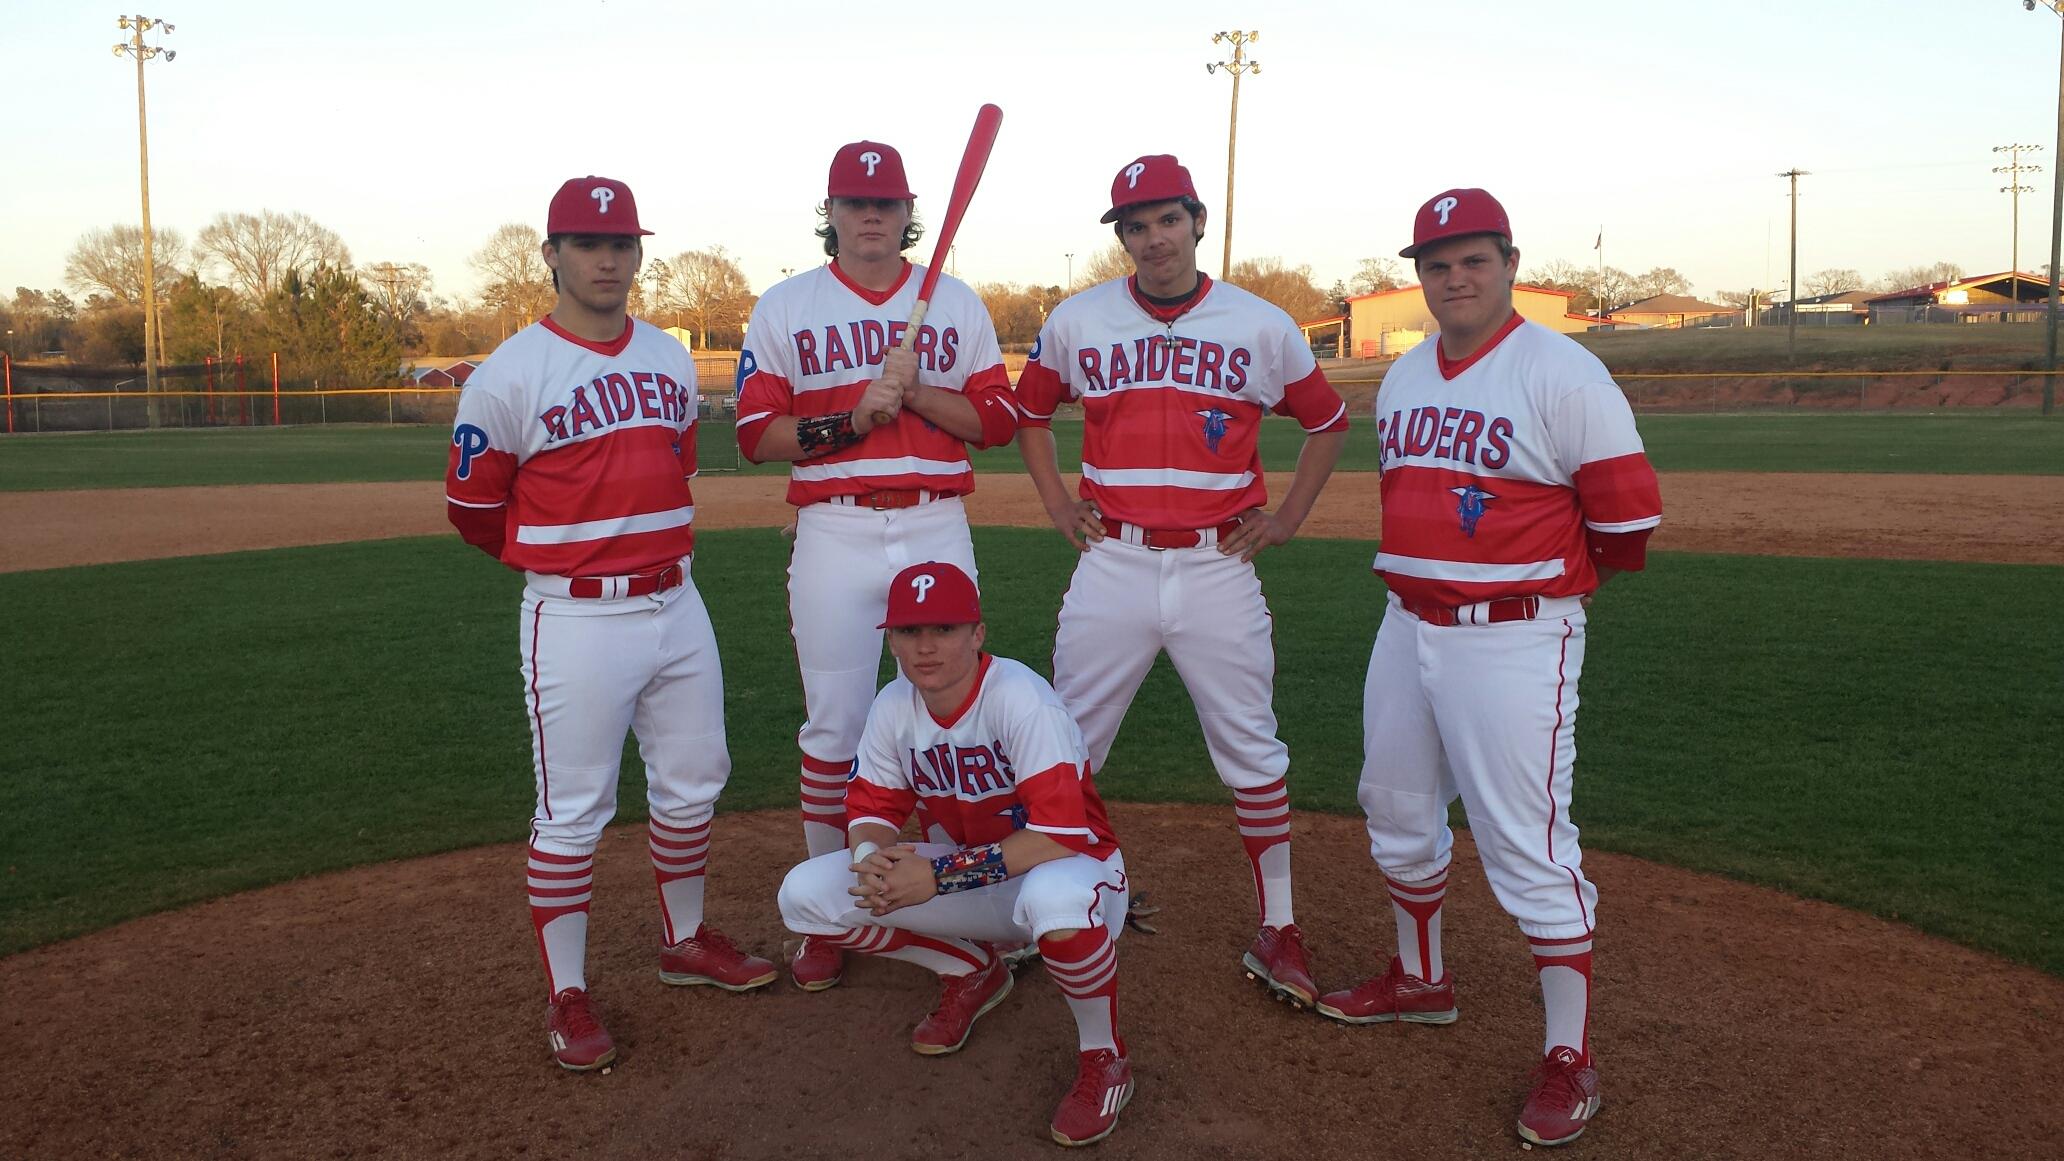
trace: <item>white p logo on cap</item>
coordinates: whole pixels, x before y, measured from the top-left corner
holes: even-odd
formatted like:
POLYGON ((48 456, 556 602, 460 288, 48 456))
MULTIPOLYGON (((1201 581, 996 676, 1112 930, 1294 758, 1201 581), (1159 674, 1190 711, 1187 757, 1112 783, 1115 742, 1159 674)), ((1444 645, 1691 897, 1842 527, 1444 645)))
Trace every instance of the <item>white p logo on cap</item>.
POLYGON ((937 578, 928 574, 920 574, 912 578, 910 583, 916 594, 915 601, 920 604, 924 603, 928 590, 937 583, 937 578))
POLYGON ((1433 207, 1439 216, 1439 225, 1446 226, 1449 222, 1449 215, 1459 204, 1458 199, 1452 196, 1444 196, 1434 203, 1433 207))
POLYGON ((610 203, 616 195, 612 189, 601 185, 590 190, 590 196, 598 202, 598 213, 606 215, 609 210, 610 203))
POLYGON ((1146 168, 1145 163, 1135 162, 1127 167, 1124 171, 1127 181, 1127 189, 1136 189, 1138 179, 1144 172, 1146 168))
POLYGON ((877 167, 883 159, 879 153, 874 151, 865 151, 858 158, 867 167, 867 176, 871 178, 875 176, 877 167))

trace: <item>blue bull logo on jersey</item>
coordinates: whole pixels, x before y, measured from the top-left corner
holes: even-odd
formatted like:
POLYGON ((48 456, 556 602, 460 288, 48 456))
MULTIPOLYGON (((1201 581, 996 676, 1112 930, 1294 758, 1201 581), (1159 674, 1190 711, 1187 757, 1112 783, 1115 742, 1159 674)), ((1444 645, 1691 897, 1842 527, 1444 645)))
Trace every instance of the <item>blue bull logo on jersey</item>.
POLYGON ((961 746, 942 742, 923 751, 908 750, 909 768, 913 787, 921 796, 957 798, 966 801, 975 801, 1015 792, 1015 771, 999 738, 984 746, 961 746))
POLYGON ((455 427, 451 444, 459 452, 455 475, 458 480, 467 480, 470 476, 472 461, 490 447, 489 437, 483 429, 472 424, 460 424, 455 427))
POLYGON ((1461 532, 1473 539, 1478 523, 1486 511, 1486 501, 1498 498, 1472 483, 1466 486, 1448 489, 1460 498, 1457 509, 1461 532))
POLYGON ((1208 449, 1214 453, 1218 451, 1221 442, 1228 432, 1228 424, 1229 414, 1216 408, 1212 408, 1195 412, 1204 419, 1203 433, 1208 449))

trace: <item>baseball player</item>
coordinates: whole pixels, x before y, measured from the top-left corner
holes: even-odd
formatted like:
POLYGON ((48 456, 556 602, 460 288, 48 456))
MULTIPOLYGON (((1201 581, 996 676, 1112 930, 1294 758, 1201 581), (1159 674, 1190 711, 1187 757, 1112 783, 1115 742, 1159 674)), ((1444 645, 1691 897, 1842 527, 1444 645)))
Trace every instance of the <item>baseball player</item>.
MULTIPOLYGON (((914 341, 904 349, 907 322, 925 272, 902 257, 920 236, 900 154, 888 145, 863 140, 840 147, 831 163, 819 234, 831 262, 776 284, 756 304, 739 364, 737 438, 746 460, 793 462, 787 500, 799 509, 789 575, 790 614, 807 715, 799 734, 801 815, 808 852, 813 856, 844 849, 844 796, 883 652, 880 621, 892 576, 908 564, 937 559, 977 572, 962 497, 975 487, 966 446, 1007 444, 1016 429, 1016 413, 991 320, 975 292, 957 279, 942 276, 914 341)), ((843 951, 806 938, 790 963, 795 982, 807 991, 829 988, 841 979, 843 951)))
POLYGON ((1292 907, 1286 750, 1272 708, 1274 657, 1269 614, 1251 559, 1294 536, 1338 459, 1348 428, 1345 405, 1318 368, 1299 329, 1284 312, 1244 290, 1212 280, 1195 263, 1207 216, 1186 168, 1170 155, 1143 156, 1118 171, 1103 222, 1112 223, 1137 272, 1076 294, 1053 309, 1017 386, 1023 459, 1056 526, 1082 554, 1063 602, 1054 656, 1055 686, 1083 729, 1093 767, 1101 770, 1130 701, 1157 654, 1166 649, 1192 697, 1217 774, 1234 794, 1239 831, 1252 867, 1262 928, 1241 962, 1275 994, 1305 1008, 1317 997, 1292 907), (1291 487, 1278 509, 1270 513, 1256 440, 1261 419, 1271 411, 1295 417, 1307 434, 1291 487), (1080 400, 1085 415, 1080 500, 1069 495, 1059 472, 1050 420, 1059 403, 1080 400))
POLYGON ((780 906, 788 928, 832 946, 916 963, 944 977, 939 1007, 916 1027, 911 1048, 927 1056, 952 1053, 964 1045, 976 1019, 999 1004, 1013 988, 1012 969, 996 945, 1034 940, 1075 1017, 1079 1043, 1077 1080, 1052 1115, 1051 1136, 1062 1145, 1085 1145, 1107 1136, 1135 1090, 1131 1069, 1116 1027, 1116 937, 1127 913, 1124 862, 1097 792, 1079 728, 1052 688, 1024 664, 982 652, 985 634, 975 582, 952 563, 926 562, 899 571, 889 587, 884 622, 901 675, 880 691, 866 717, 856 773, 845 799, 848 848, 815 856, 790 871, 780 891, 780 906), (944 842, 898 843, 899 831, 921 805, 944 842))
POLYGON ((1440 335, 1399 358, 1379 389, 1375 407, 1381 443, 1382 542, 1373 567, 1390 589, 1367 675, 1364 702, 1365 760, 1359 787, 1374 860, 1388 880, 1399 950, 1382 975, 1321 999, 1320 1013, 1347 1022, 1452 1023, 1457 1017, 1453 980, 1441 957, 1441 919, 1452 848, 1447 806, 1461 796, 1490 886, 1530 942, 1545 1005, 1544 1054, 1517 1122, 1525 1141, 1550 1146, 1575 1140, 1599 1106, 1599 1082, 1588 1039, 1596 890, 1582 872, 1577 828, 1570 821, 1576 711, 1590 595, 1615 574, 1644 567, 1646 539, 1661 520, 1660 492, 1624 396, 1601 363, 1572 340, 1515 314, 1512 298, 1519 258, 1504 208, 1482 189, 1452 189, 1425 202, 1403 256, 1413 259, 1440 335))
POLYGON ((458 406, 446 480, 449 516, 463 538, 526 577, 518 631, 521 669, 538 794, 527 859, 530 910, 548 982, 547 1030, 554 1057, 567 1070, 585 1071, 611 1064, 617 1051, 592 1008, 584 966, 594 851, 614 809, 624 732, 635 730, 647 773, 650 849, 663 923, 659 976, 670 985, 707 984, 739 992, 773 982, 773 964, 742 952, 704 920, 704 882, 713 806, 729 775, 718 650, 707 613, 689 574, 694 509, 688 479, 695 474, 696 374, 683 344, 626 313, 626 297, 642 259, 642 236, 632 192, 620 181, 590 176, 567 181, 551 200, 542 252, 558 291, 553 313, 504 342, 468 381, 458 406))

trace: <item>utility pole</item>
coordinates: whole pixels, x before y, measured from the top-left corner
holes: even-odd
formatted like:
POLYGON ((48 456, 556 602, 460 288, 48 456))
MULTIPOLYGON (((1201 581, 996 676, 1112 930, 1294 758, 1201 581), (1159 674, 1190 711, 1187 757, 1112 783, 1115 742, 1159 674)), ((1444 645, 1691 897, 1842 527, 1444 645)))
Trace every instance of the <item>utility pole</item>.
MULTIPOLYGON (((2054 409, 2058 353, 2059 296, 2060 265, 2064 265, 2064 222, 2064 180, 2053 174, 2053 206, 2047 320, 2046 357, 2041 412, 2045 417, 2051 415, 2054 409)), ((2057 143, 2060 165, 2064 167, 2064 41, 2060 41, 2058 96, 2057 143)), ((2064 4, 2057 0, 2039 0, 2043 7, 2064 18, 2064 4)), ((2023 0, 2024 9, 2035 11, 2038 0, 2023 0)), ((2060 20, 2060 28, 2064 28, 2064 20, 2060 20)))
POLYGON ((2017 316, 2020 303, 2018 288, 2018 227, 2019 223, 2018 206, 2019 193, 2035 191, 2035 187, 2020 184, 2020 175, 2024 173, 2041 173, 2043 166, 2030 164, 2024 165, 2019 160, 2020 153, 2042 151, 2043 145, 2012 144, 1993 148, 1993 153, 2010 153, 2010 165, 1994 167, 1992 172, 2009 175, 2010 186, 2000 187, 2000 192, 2010 192, 2012 207, 2011 262, 2010 286, 2011 296, 2017 316))
POLYGON ((1796 358, 1796 346, 1797 300, 1800 288, 1798 280, 1797 243, 1798 177, 1810 175, 1795 166, 1789 170, 1776 175, 1790 179, 1791 217, 1790 280, 1787 307, 1788 337, 1788 357, 1796 358))
POLYGON ((145 62, 161 54, 170 62, 176 57, 176 51, 144 45, 143 33, 160 26, 165 34, 173 33, 175 26, 160 19, 138 15, 118 17, 118 26, 132 33, 131 41, 113 45, 114 56, 132 55, 136 61, 137 81, 142 230, 143 260, 143 306, 145 321, 146 411, 148 427, 158 427, 158 326, 155 290, 155 273, 148 176, 147 119, 145 97, 145 62))
POLYGON ((1067 263, 1067 281, 1064 285, 1064 290, 1068 292, 1072 292, 1072 264, 1073 252, 1064 252, 1064 257, 1067 263))
POLYGON ((1233 47, 1233 60, 1207 63, 1207 74, 1222 70, 1231 75, 1233 79, 1228 139, 1227 189, 1223 211, 1224 244, 1220 278, 1228 278, 1231 272, 1231 240, 1232 236, 1238 100, 1241 75, 1248 73, 1259 73, 1260 63, 1245 58, 1245 46, 1258 38, 1258 31, 1222 31, 1214 34, 1213 43, 1229 42, 1233 47))

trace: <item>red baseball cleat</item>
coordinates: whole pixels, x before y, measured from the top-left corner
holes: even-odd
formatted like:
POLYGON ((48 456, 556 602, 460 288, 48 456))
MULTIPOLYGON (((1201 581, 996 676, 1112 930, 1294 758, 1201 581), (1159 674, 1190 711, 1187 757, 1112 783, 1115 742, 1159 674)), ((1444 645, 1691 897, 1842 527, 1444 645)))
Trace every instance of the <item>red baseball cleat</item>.
POLYGON ((1242 960, 1249 979, 1261 981, 1271 994, 1299 1009, 1310 1008, 1314 1003, 1318 992, 1309 970, 1308 957, 1299 929, 1293 924, 1280 927, 1262 927, 1242 960))
POLYGON ((1102 1140, 1112 1132, 1119 1116, 1134 1094, 1135 1086, 1128 1060, 1109 1050, 1099 1049, 1080 1053, 1077 1081, 1057 1107, 1050 1125, 1053 1140, 1064 1146, 1083 1146, 1102 1140))
POLYGON ((694 935, 661 950, 659 976, 664 983, 677 986, 712 985, 734 992, 751 990, 772 983, 778 974, 772 961, 740 951, 730 939, 708 924, 703 924, 694 935))
POLYGON ((1002 956, 993 956, 987 967, 964 975, 944 978, 940 1003, 915 1029, 912 1039, 912 1050, 924 1055, 942 1055, 958 1051, 965 1043, 976 1020, 998 1005, 1012 991, 1014 976, 1002 956))
POLYGON ((568 988, 554 995, 548 1003, 548 1037, 556 1062, 565 1069, 578 1072, 590 1071, 610 1065, 616 1057, 616 1049, 610 1037, 594 1014, 587 993, 581 988, 568 988))
POLYGON ((798 988, 810 992, 823 991, 841 982, 845 961, 843 949, 823 939, 805 936, 790 962, 792 979, 798 988))
POLYGON ((1591 1062, 1569 1047, 1556 1046, 1532 1073, 1532 1087, 1517 1122, 1518 1133, 1525 1141, 1544 1146, 1562 1145, 1578 1139, 1601 1106, 1598 1074, 1591 1062))
POLYGON ((1432 983, 1405 973, 1399 958, 1393 956, 1385 973, 1370 979, 1351 989, 1328 993, 1318 1001, 1317 1010, 1322 1015, 1348 1024, 1366 1024, 1398 1021, 1429 1024, 1450 1024, 1458 1019, 1451 973, 1432 983))

